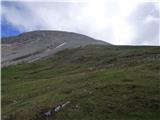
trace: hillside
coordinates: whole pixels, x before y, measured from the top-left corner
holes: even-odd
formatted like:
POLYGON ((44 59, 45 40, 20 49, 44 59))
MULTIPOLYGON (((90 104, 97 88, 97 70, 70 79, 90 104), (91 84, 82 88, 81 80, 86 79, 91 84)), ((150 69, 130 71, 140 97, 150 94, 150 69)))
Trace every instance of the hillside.
POLYGON ((160 119, 160 85, 159 87, 160 79, 160 47, 149 47, 141 46, 137 47, 133 46, 117 46, 95 45, 87 45, 89 46, 63 50, 57 53, 53 57, 51 56, 46 59, 42 59, 32 63, 23 63, 2 68, 2 119, 5 120, 156 120, 160 119), (70 103, 50 117, 44 116, 44 113, 51 109, 54 106, 67 102, 70 101, 70 103))
POLYGON ((23 62, 32 62, 38 60, 42 58, 47 57, 56 53, 59 51, 60 51, 67 48, 74 48, 82 46, 82 47, 87 45, 90 44, 108 44, 108 43, 98 40, 96 40, 87 36, 75 33, 62 31, 31 31, 33 32, 29 32, 23 33, 17 36, 12 37, 2 38, 2 66, 6 66, 23 62))

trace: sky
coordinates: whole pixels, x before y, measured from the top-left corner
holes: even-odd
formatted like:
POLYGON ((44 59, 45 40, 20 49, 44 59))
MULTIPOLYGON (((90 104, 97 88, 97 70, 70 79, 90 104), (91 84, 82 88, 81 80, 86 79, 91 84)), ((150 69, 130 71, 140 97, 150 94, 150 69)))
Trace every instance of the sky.
POLYGON ((44 0, 27 0, 2 0, 1 5, 1 33, 2 37, 11 36, 19 34, 25 32, 37 30, 54 30, 67 31, 74 32, 82 34, 101 40, 117 45, 160 45, 159 35, 160 35, 159 27, 160 25, 160 3, 156 0, 44 0))

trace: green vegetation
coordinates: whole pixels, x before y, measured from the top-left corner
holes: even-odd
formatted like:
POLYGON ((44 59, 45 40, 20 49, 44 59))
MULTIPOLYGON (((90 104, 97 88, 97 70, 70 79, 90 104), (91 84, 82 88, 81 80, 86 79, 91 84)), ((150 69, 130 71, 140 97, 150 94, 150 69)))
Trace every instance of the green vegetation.
POLYGON ((46 120, 44 119, 53 120, 156 120, 160 119, 160 51, 160 47, 149 47, 141 46, 137 47, 133 46, 113 46, 91 45, 84 48, 79 48, 63 50, 52 57, 34 62, 29 64, 24 63, 3 68, 2 71, 2 117, 5 120, 46 120), (42 112, 48 110, 55 105, 68 101, 68 99, 71 103, 53 116, 49 118, 45 118, 41 117, 42 112))

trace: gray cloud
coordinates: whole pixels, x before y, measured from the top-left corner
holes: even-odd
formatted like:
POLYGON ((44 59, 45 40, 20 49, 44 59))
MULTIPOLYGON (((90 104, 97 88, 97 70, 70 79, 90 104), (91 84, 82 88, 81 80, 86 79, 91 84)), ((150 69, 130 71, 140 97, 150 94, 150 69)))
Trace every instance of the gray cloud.
POLYGON ((130 16, 130 20, 134 27, 136 36, 133 38, 132 43, 135 44, 144 44, 155 45, 159 45, 159 21, 160 23, 159 15, 159 11, 156 7, 154 3, 149 2, 147 3, 143 3, 136 7, 138 8, 134 10, 136 11, 133 11, 132 16, 130 16))
POLYGON ((159 9, 156 8, 156 3, 146 2, 141 3, 137 2, 138 0, 133 1, 121 0, 118 2, 115 0, 109 0, 103 3, 98 1, 94 3, 95 2, 14 2, 2 3, 2 18, 4 17, 9 23, 16 27, 23 32, 28 31, 40 29, 51 30, 57 30, 70 31, 80 33, 115 44, 131 44, 144 45, 142 44, 151 45, 159 45, 158 36, 159 32, 158 28, 159 22, 159 9))

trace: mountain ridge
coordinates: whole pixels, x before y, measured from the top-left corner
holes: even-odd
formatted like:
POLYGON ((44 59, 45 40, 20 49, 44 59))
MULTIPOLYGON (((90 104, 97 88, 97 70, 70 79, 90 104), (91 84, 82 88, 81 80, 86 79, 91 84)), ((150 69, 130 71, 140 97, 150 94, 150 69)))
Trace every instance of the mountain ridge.
POLYGON ((12 37, 8 37, 2 38, 2 67, 5 66, 12 65, 10 64, 15 64, 23 62, 32 62, 37 60, 48 56, 53 55, 59 51, 63 50, 64 49, 68 49, 72 48, 83 47, 90 44, 96 44, 109 45, 109 43, 92 38, 85 35, 80 35, 82 34, 77 33, 62 31, 48 31, 41 30, 37 31, 34 31, 23 33, 17 36, 12 37))

